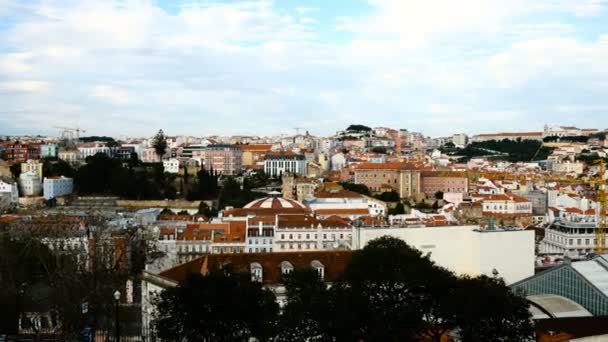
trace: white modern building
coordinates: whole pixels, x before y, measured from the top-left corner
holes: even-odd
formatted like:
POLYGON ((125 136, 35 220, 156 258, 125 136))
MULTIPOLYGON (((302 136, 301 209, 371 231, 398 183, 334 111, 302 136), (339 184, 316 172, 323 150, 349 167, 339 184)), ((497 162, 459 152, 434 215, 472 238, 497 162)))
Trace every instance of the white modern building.
POLYGON ((18 188, 17 184, 13 182, 11 183, 0 180, 0 193, 4 194, 9 198, 11 203, 15 203, 18 202, 18 188))
POLYGON ((170 158, 172 159, 164 160, 163 162, 164 172, 172 173, 177 174, 175 173, 179 173, 180 162, 179 160, 175 158, 170 158))
POLYGON ((44 198, 48 200, 54 198, 71 194, 73 191, 73 179, 71 178, 65 177, 45 177, 43 183, 43 194, 44 198))
POLYGON ((372 240, 385 236, 389 236, 401 239, 413 247, 418 249, 425 254, 430 254, 431 259, 438 264, 458 274, 475 276, 482 275, 493 276, 497 271, 499 276, 503 277, 507 284, 511 284, 534 275, 535 259, 535 238, 534 231, 526 230, 481 230, 479 226, 449 226, 445 227, 399 228, 381 228, 369 227, 353 228, 353 249, 359 249, 364 247, 372 240))
POLYGON ((351 191, 332 189, 332 190, 319 191, 315 195, 304 200, 304 204, 312 210, 314 214, 321 218, 329 217, 335 215, 353 220, 363 216, 383 216, 387 213, 387 208, 385 203, 374 198, 365 196, 351 191))
POLYGON ((307 175, 307 163, 304 155, 301 155, 290 152, 284 152, 280 153, 267 155, 264 162, 264 172, 271 177, 280 177, 284 173, 288 172, 296 175, 305 176, 307 175))
POLYGON ((22 196, 39 196, 42 191, 42 184, 41 179, 35 171, 29 171, 31 172, 21 173, 19 181, 20 192, 22 196))

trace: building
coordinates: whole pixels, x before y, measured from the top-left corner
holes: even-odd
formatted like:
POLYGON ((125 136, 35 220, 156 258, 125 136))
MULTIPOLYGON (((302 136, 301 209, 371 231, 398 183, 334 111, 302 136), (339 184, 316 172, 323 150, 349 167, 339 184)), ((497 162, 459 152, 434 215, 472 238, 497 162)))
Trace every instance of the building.
POLYGON ((600 131, 597 129, 581 129, 576 127, 570 126, 556 126, 544 125, 543 137, 565 137, 582 136, 586 136, 597 133, 600 131))
POLYGON ((296 175, 303 176, 307 176, 307 164, 305 156, 291 152, 282 151, 282 152, 267 154, 264 161, 264 172, 271 177, 280 177, 283 173, 288 172, 296 175))
POLYGON ((32 144, 22 143, 17 141, 15 142, 6 142, 1 145, 5 148, 2 151, 2 155, 3 159, 16 163, 20 163, 25 162, 30 159, 40 159, 40 146, 36 144, 32 144))
POLYGON ((362 184, 367 186, 372 193, 381 193, 390 190, 396 191, 401 198, 410 198, 419 195, 421 191, 421 172, 414 166, 409 164, 396 162, 391 162, 387 163, 363 163, 357 166, 355 170, 355 175, 354 182, 357 184, 362 184))
POLYGON ((556 254, 563 255, 575 258, 583 256, 593 252, 596 244, 596 235, 597 225, 595 215, 595 210, 590 210, 586 212, 576 208, 566 208, 562 213, 550 226, 545 229, 545 236, 539 245, 540 253, 547 254, 556 254))
POLYGON ((535 239, 533 231, 523 230, 483 230, 476 226, 450 226, 446 227, 401 228, 393 227, 362 227, 353 229, 353 249, 360 249, 366 246, 370 241, 386 235, 401 239, 425 254, 430 254, 432 260, 440 266, 444 267, 458 274, 464 274, 473 276, 485 274, 492 277, 496 271, 509 285, 534 275, 535 249, 535 239))
POLYGON ((71 194, 73 191, 73 179, 66 177, 45 177, 43 183, 43 194, 44 198, 48 200, 54 198, 71 194))
POLYGON ((532 206, 532 211, 533 215, 538 216, 543 216, 547 214, 548 208, 548 196, 547 192, 539 190, 532 190, 534 191, 520 192, 517 194, 522 197, 531 202, 532 206))
POLYGON ((295 269, 305 269, 312 268, 316 270, 323 281, 329 284, 338 280, 342 277, 351 258, 352 253, 348 251, 314 251, 303 253, 257 253, 235 254, 209 254, 160 273, 155 273, 144 271, 142 277, 142 324, 144 328, 151 328, 152 321, 155 311, 154 298, 164 290, 176 286, 191 273, 207 275, 211 272, 218 271, 225 267, 229 267, 232 271, 250 274, 253 281, 259 282, 266 288, 273 292, 279 305, 283 306, 286 302, 286 290, 283 283, 284 275, 288 274, 295 269))
POLYGON ((172 158, 167 160, 163 160, 163 164, 164 172, 172 173, 176 174, 179 173, 180 167, 180 161, 176 158, 172 158))
POLYGON ((314 214, 321 218, 327 218, 333 216, 337 216, 351 220, 355 220, 363 216, 385 216, 387 212, 386 204, 381 204, 382 202, 351 191, 332 188, 325 190, 317 191, 314 196, 305 200, 304 204, 312 210, 314 214))
POLYGON ((21 173, 19 180, 19 191, 23 197, 30 196, 39 196, 42 191, 41 179, 35 171, 30 171, 25 173, 21 173))
POLYGON ((4 181, 0 178, 0 194, 1 194, 7 197, 11 203, 17 203, 18 201, 19 194, 18 190, 18 186, 16 183, 12 182, 4 181))
POLYGON ((242 171, 242 149, 237 145, 217 144, 215 145, 209 145, 202 149, 193 151, 192 153, 194 158, 200 157, 203 165, 205 169, 213 171, 223 175, 239 175, 242 171))
POLYGON ((532 203, 528 200, 518 195, 510 193, 504 193, 506 194, 490 195, 473 195, 473 201, 481 201, 482 205, 483 214, 497 214, 531 216, 532 214, 532 203))
POLYGON ((282 194, 284 198, 289 199, 294 199, 301 202, 310 197, 313 196, 316 190, 319 185, 319 180, 311 178, 296 177, 292 174, 287 172, 282 175, 282 194))
POLYGON ((272 144, 251 144, 247 145, 237 145, 243 150, 242 159, 242 163, 243 167, 251 168, 258 165, 263 163, 265 158, 266 154, 270 152, 272 148, 272 144))
POLYGON ((494 140, 498 141, 505 140, 505 139, 514 141, 519 140, 529 140, 542 141, 544 136, 542 132, 521 132, 517 133, 502 133, 486 134, 482 134, 476 135, 471 138, 471 142, 482 142, 494 140))
POLYGON ((467 145, 469 140, 467 135, 463 133, 459 133, 461 134, 455 134, 452 136, 452 140, 453 144, 459 147, 463 147, 467 145))
POLYGON ((104 143, 99 143, 95 142, 93 143, 89 143, 83 144, 78 147, 78 150, 80 154, 80 159, 84 160, 88 157, 93 156, 97 154, 104 154, 109 157, 113 157, 112 149, 104 143))
POLYGON ((549 162, 547 166, 549 171, 559 174, 569 174, 578 176, 584 172, 585 164, 581 162, 572 162, 567 160, 565 161, 559 161, 549 162))
POLYGON ((425 171, 421 173, 421 191, 428 196, 434 196, 437 192, 448 193, 462 193, 460 194, 468 193, 469 189, 468 182, 468 177, 466 173, 448 172, 425 171))
POLYGON ((58 155, 58 148, 57 144, 44 144, 40 146, 40 157, 43 158, 56 158, 58 155))
POLYGON ((542 295, 558 295, 569 299, 581 305, 595 316, 608 316, 608 262, 605 258, 600 256, 590 260, 566 263, 519 281, 511 285, 514 292, 523 296, 542 295))
POLYGON ((43 163, 37 160, 27 160, 26 162, 22 163, 21 164, 21 173, 23 173, 34 172, 41 180, 43 176, 43 163))
POLYGON ((62 150, 58 153, 58 157, 59 159, 71 164, 76 164, 80 162, 81 161, 80 157, 80 153, 76 150, 72 149, 68 149, 70 150, 62 150))

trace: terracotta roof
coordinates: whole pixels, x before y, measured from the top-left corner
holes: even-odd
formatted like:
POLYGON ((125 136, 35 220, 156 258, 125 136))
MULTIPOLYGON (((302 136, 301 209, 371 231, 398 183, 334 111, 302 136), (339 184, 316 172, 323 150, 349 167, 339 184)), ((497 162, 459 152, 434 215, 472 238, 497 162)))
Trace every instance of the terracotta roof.
POLYGON ((235 272, 250 273, 252 264, 257 263, 262 267, 262 282, 267 285, 278 284, 282 282, 281 262, 287 261, 296 269, 301 269, 310 268, 313 261, 318 261, 324 267, 324 280, 331 282, 341 279, 347 266, 351 259, 352 252, 348 251, 317 251, 313 252, 262 253, 226 254, 211 254, 191 261, 173 268, 161 273, 160 276, 179 282, 185 280, 188 274, 196 273, 201 274, 207 274, 213 271, 219 270, 228 265, 230 265, 235 272))
POLYGON ((249 144, 245 145, 237 145, 244 151, 263 152, 265 152, 270 151, 273 145, 271 144, 249 144))
POLYGON ((316 198, 360 198, 364 196, 360 194, 352 191, 347 190, 329 191, 323 190, 319 190, 315 195, 316 198))
POLYGON ((344 209, 320 209, 314 210, 314 213, 320 215, 356 215, 363 214, 361 215, 369 214, 369 210, 365 208, 346 208, 344 209))
POLYGON ((358 165, 355 169, 366 170, 414 170, 418 168, 414 165, 409 163, 394 162, 378 163, 373 163, 365 162, 358 165))

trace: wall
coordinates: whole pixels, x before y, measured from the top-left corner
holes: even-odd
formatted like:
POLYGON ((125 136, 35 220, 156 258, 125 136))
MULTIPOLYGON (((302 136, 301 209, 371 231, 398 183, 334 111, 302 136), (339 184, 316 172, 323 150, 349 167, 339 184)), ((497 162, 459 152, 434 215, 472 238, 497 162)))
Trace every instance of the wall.
POLYGON ((440 265, 460 274, 478 275, 483 274, 492 276, 492 271, 495 267, 508 284, 524 279, 534 274, 534 231, 475 232, 478 226, 449 226, 451 227, 415 228, 354 228, 353 237, 355 249, 363 247, 371 240, 387 235, 401 239, 424 253, 431 253, 431 259, 440 265))

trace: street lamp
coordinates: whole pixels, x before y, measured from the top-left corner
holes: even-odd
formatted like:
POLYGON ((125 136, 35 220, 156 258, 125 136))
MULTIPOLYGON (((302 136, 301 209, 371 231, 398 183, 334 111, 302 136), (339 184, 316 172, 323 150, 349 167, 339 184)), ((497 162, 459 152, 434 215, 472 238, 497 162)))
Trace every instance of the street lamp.
POLYGON ((113 295, 115 300, 115 325, 116 323, 115 330, 115 342, 120 342, 120 330, 119 311, 119 307, 121 294, 120 291, 116 290, 113 295))

